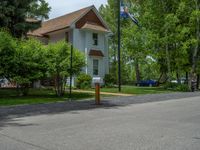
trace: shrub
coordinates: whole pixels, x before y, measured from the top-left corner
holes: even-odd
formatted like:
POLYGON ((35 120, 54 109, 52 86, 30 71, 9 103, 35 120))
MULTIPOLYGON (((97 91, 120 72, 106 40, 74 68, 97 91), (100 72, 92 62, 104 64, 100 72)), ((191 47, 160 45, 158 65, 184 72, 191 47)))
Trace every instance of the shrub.
POLYGON ((113 87, 115 83, 115 79, 113 75, 109 74, 106 74, 104 78, 105 86, 108 87, 113 87))
POLYGON ((186 92, 190 90, 187 84, 181 84, 168 82, 168 83, 165 84, 164 87, 166 89, 177 91, 179 91, 186 92))
POLYGON ((76 82, 77 86, 77 88, 82 89, 86 89, 91 87, 91 84, 92 80, 91 76, 84 73, 81 73, 77 78, 76 82))
POLYGON ((179 84, 176 88, 177 91, 187 92, 191 90, 190 89, 188 85, 186 84, 179 84))
POLYGON ((164 84, 164 88, 167 89, 176 89, 176 88, 178 84, 176 83, 174 83, 168 82, 164 84))

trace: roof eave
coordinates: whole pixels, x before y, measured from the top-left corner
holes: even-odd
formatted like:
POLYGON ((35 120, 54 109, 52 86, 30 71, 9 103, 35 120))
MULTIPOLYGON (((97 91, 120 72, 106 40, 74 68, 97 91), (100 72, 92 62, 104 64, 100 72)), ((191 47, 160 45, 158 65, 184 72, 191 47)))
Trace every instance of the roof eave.
POLYGON ((54 32, 66 29, 69 29, 70 27, 71 26, 68 26, 58 29, 50 31, 43 33, 41 34, 43 35, 47 35, 54 32))
POLYGON ((82 31, 93 31, 105 33, 111 33, 109 31, 105 31, 92 29, 88 28, 81 28, 82 31))

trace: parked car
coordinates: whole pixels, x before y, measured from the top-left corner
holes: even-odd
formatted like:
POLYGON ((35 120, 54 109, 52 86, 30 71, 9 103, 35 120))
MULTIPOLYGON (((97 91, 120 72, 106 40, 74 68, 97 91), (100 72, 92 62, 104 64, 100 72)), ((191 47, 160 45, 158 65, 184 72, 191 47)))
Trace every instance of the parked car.
MULTIPOLYGON (((181 84, 185 84, 186 82, 186 78, 180 78, 180 82, 181 84)), ((171 80, 171 83, 178 83, 178 81, 176 80, 171 80)))
POLYGON ((138 83, 136 84, 139 86, 148 86, 152 87, 153 86, 157 86, 158 84, 157 85, 158 82, 154 80, 142 80, 138 83))

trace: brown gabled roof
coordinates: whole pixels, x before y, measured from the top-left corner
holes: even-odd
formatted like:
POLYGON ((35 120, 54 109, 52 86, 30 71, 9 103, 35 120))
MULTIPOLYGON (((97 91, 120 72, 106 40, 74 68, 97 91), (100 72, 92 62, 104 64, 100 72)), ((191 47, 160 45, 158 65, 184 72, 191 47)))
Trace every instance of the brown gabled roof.
POLYGON ((62 29, 69 27, 72 23, 78 19, 83 15, 89 11, 93 7, 95 6, 89 6, 91 7, 87 7, 71 13, 55 18, 47 21, 43 22, 40 28, 31 32, 28 33, 28 35, 38 36, 42 36, 44 34, 54 31, 62 29))
POLYGON ((80 29, 88 29, 96 31, 107 32, 109 32, 107 29, 97 24, 88 22, 80 29))
POLYGON ((89 53, 89 56, 93 56, 104 57, 104 55, 101 50, 95 50, 91 49, 89 53))

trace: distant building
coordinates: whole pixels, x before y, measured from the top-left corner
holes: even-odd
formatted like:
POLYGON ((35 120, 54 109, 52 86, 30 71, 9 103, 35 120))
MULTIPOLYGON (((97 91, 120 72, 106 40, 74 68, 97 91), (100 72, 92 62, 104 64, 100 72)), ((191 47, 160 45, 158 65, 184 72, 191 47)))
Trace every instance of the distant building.
POLYGON ((67 43, 68 42, 72 43, 74 47, 85 53, 87 66, 83 68, 83 72, 92 76, 93 77, 99 77, 103 78, 107 74, 109 73, 109 68, 108 39, 108 35, 110 31, 107 25, 100 15, 96 8, 93 6, 89 6, 91 7, 84 8, 80 10, 67 14, 63 16, 59 17, 43 22, 41 27, 38 29, 28 33, 28 36, 32 36, 36 37, 40 40, 45 44, 52 43, 65 39, 67 43))

